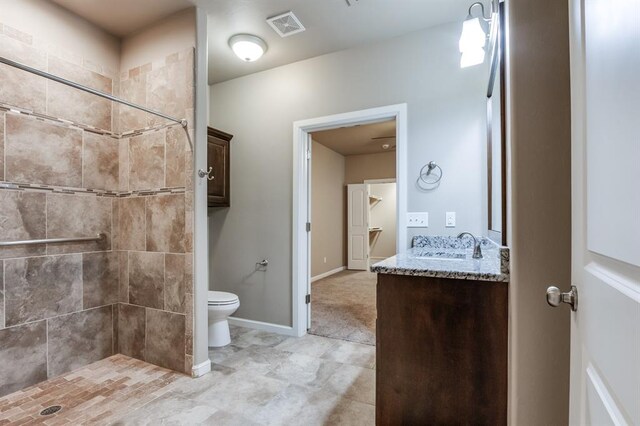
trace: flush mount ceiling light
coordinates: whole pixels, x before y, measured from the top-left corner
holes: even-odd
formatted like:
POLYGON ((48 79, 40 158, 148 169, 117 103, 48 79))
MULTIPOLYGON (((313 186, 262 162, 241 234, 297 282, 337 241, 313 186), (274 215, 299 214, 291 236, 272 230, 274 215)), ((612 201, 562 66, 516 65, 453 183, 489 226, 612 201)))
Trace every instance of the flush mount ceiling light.
MULTIPOLYGON (((487 41, 489 29, 492 21, 493 11, 490 18, 485 18, 485 11, 484 6, 480 1, 472 4, 469 8, 468 16, 464 22, 461 36, 459 42, 459 48, 461 55, 460 65, 462 69, 471 66, 480 64, 484 62, 485 54, 485 48, 487 41), (475 6, 480 6, 481 10, 481 17, 474 17, 472 11, 475 6)), ((494 9, 492 0, 492 10, 494 9)))
POLYGON ((267 51, 267 46, 264 40, 256 36, 248 34, 238 34, 233 36, 229 40, 229 45, 235 54, 242 60, 246 62, 252 62, 257 60, 267 51))

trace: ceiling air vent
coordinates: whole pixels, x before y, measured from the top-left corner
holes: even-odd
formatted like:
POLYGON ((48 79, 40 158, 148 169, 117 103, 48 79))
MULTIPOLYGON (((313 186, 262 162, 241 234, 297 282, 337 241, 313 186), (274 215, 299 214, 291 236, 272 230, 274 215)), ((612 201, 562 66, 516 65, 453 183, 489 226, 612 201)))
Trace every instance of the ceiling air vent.
POLYGON ((282 37, 286 37, 305 31, 305 28, 297 17, 290 10, 289 12, 268 18, 267 23, 282 37))

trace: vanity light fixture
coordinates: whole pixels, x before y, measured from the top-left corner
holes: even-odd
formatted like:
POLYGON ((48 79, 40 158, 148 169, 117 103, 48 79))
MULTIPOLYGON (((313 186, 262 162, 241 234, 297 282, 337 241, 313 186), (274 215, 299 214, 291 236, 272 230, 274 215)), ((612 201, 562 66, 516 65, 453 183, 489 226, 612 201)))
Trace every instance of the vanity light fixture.
MULTIPOLYGON (((463 68, 483 63, 485 56, 485 48, 488 36, 488 31, 491 25, 493 15, 493 11, 489 18, 485 18, 485 11, 483 3, 479 2, 475 2, 469 7, 469 11, 466 19, 463 24, 462 33, 459 42, 459 49, 461 54, 460 67, 463 68), (480 6, 481 10, 481 17, 474 17, 472 11, 475 6, 480 6)), ((493 8, 493 0, 492 2, 492 10, 493 8)))
POLYGON ((238 34, 233 36, 229 40, 229 45, 235 54, 242 60, 246 62, 252 62, 258 60, 267 50, 267 43, 259 37, 248 34, 238 34))

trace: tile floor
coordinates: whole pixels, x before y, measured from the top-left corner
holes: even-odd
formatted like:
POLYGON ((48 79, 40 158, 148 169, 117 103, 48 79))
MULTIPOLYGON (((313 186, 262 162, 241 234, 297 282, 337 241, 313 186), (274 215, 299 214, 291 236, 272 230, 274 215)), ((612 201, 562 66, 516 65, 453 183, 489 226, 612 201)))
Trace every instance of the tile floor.
POLYGON ((197 380, 120 355, 115 356, 0 399, 0 424, 48 424, 156 425, 160 424, 193 425, 199 424, 234 425, 373 425, 375 393, 375 347, 351 342, 311 335, 298 339, 232 326, 232 344, 224 348, 210 350, 210 357, 213 363, 213 372, 197 380), (64 407, 59 413, 47 417, 38 416, 42 408, 58 403, 64 407))

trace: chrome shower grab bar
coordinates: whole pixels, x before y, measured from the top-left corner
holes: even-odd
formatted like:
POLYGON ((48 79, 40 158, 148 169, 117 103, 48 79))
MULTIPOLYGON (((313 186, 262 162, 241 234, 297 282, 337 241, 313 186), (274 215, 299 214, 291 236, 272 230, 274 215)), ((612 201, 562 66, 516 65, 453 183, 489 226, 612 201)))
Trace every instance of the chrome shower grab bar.
POLYGON ((94 237, 81 237, 61 238, 39 239, 27 240, 23 240, 0 242, 0 247, 5 247, 23 245, 30 245, 43 244, 58 243, 81 242, 103 241, 106 237, 106 234, 101 233, 94 237))
POLYGON ((163 118, 180 124, 181 126, 186 128, 188 123, 186 119, 178 119, 160 112, 135 104, 107 93, 96 90, 91 88, 55 75, 0 56, 0 62, 5 64, 22 70, 48 79, 86 92, 131 107, 163 118))

